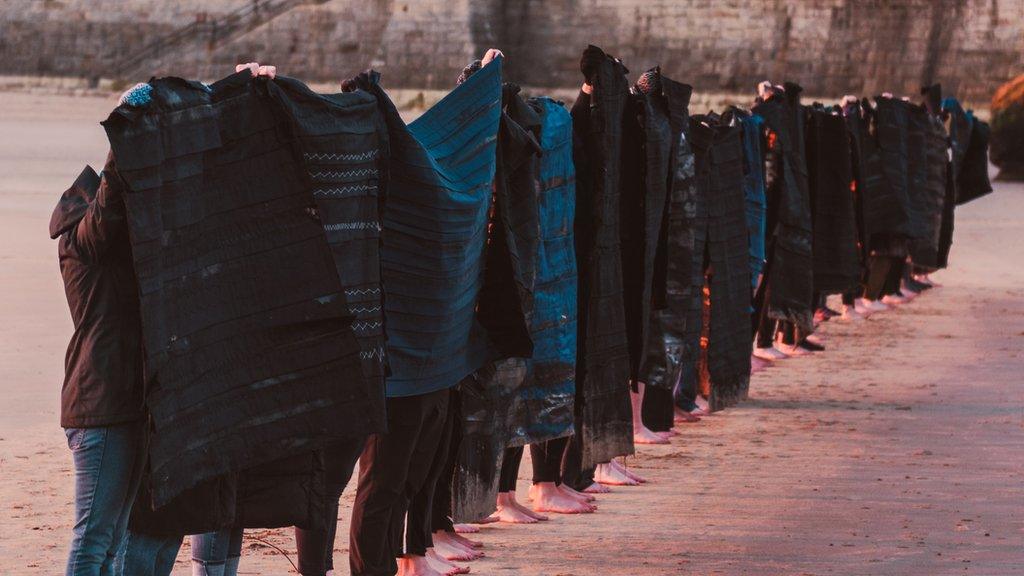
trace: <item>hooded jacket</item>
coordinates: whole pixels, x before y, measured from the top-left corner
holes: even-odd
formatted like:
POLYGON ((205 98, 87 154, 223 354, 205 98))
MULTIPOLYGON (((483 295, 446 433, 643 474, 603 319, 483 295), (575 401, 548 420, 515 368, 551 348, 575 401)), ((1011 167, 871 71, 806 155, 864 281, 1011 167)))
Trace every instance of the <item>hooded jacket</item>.
POLYGON ((137 285, 132 263, 122 193, 125 186, 117 174, 111 154, 101 177, 88 165, 72 186, 63 194, 53 212, 49 228, 50 237, 58 240, 59 262, 74 328, 65 359, 65 378, 61 395, 61 426, 66 428, 107 426, 137 421, 144 417, 141 325, 137 285))

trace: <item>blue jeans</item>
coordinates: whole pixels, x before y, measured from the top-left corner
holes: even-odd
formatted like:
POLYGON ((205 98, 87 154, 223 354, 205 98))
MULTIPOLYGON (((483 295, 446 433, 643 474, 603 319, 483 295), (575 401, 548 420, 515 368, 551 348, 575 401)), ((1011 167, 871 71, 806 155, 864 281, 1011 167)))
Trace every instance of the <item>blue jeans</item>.
MULTIPOLYGON (((124 543, 119 551, 115 567, 117 576, 169 576, 182 543, 182 536, 152 536, 130 531, 124 539, 124 543)), ((237 528, 191 536, 192 558, 192 576, 237 576, 242 544, 242 529, 237 528)))
POLYGON ((145 458, 144 428, 141 422, 121 425, 92 428, 69 428, 65 430, 75 467, 75 523, 65 576, 108 576, 113 574, 113 560, 126 530, 128 520, 138 487, 145 458))

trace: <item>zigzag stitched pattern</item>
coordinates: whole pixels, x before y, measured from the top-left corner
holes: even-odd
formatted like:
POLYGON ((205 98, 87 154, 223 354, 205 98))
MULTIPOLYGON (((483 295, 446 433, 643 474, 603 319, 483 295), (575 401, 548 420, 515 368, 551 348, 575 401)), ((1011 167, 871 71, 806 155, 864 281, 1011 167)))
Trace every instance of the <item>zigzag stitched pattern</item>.
POLYGON ((376 349, 367 351, 363 351, 359 353, 360 357, 364 359, 371 359, 376 358, 383 361, 384 357, 384 348, 378 348, 376 349))
POLYGON ((354 331, 364 331, 379 328, 382 326, 382 322, 376 321, 378 322, 355 322, 351 325, 354 331))
POLYGON ((371 168, 365 168, 345 171, 322 171, 310 172, 311 177, 316 180, 331 180, 357 177, 378 176, 378 170, 371 168))
POLYGON ((369 150, 365 152, 356 154, 336 153, 304 153, 303 155, 305 160, 322 161, 364 161, 376 158, 379 150, 369 150))
POLYGON ((362 230, 369 229, 381 231, 381 226, 379 222, 348 222, 344 223, 326 224, 325 229, 329 231, 342 230, 362 230))
POLYGON ((380 288, 368 288, 364 289, 348 289, 344 291, 347 296, 360 295, 379 294, 381 290, 380 288))
POLYGON ((361 192, 369 191, 378 189, 376 185, 368 185, 364 184, 362 185, 346 186, 338 188, 330 188, 318 189, 314 191, 314 196, 332 196, 336 197, 355 194, 361 192))
POLYGON ((354 307, 350 307, 349 311, 355 313, 367 313, 376 312, 381 310, 380 306, 367 307, 359 306, 354 307))

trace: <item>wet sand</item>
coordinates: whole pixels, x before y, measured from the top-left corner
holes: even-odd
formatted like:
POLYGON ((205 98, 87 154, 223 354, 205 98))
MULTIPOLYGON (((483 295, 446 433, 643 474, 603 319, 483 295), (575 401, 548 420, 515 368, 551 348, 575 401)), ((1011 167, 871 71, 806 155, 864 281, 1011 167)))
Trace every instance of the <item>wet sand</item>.
MULTIPOLYGON (((652 483, 602 496, 596 515, 556 517, 540 526, 484 526, 479 536, 489 557, 472 564, 474 574, 586 576, 713 574, 734 575, 855 575, 1024 574, 1024 218, 1024 186, 998 184, 995 194, 958 209, 951 269, 935 277, 945 284, 903 307, 855 325, 825 324, 826 353, 785 361, 753 378, 750 401, 682 429, 670 446, 645 447, 626 461, 652 483)), ((105 139, 99 123, 114 104, 110 98, 0 93, 0 354, 0 574, 61 574, 72 523, 72 463, 57 417, 64 351, 72 329, 57 268, 55 243, 47 238, 48 216, 57 198, 87 162, 100 169, 105 156, 105 139)), ((289 530, 247 531, 240 574, 294 574, 288 560, 267 542, 294 556, 294 543, 289 530)), ((339 534, 346 535, 353 491, 345 492, 339 534)), ((345 575, 347 538, 341 537, 334 557, 345 575)), ((520 475, 521 500, 525 500, 531 465, 526 457, 520 475)), ((187 548, 183 548, 174 575, 189 574, 187 548)))

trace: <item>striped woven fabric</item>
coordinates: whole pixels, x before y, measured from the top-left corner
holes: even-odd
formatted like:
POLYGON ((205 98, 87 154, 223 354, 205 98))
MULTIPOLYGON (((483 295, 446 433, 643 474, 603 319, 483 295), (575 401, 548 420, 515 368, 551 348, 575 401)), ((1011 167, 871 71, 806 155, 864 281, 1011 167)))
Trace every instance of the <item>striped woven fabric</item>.
MULTIPOLYGON (((314 450, 329 440, 359 436, 382 429, 383 415, 375 386, 361 374, 358 343, 351 328, 352 319, 323 226, 311 212, 314 201, 281 109, 268 97, 265 79, 253 80, 247 70, 209 86, 172 78, 152 81, 152 101, 143 108, 118 107, 104 124, 121 172, 131 189, 126 198, 134 262, 140 290, 148 385, 147 403, 153 427, 150 451, 154 503, 157 507, 201 481, 314 450)), ((376 110, 370 105, 352 113, 353 122, 373 126, 376 110)), ((372 99, 349 101, 355 107, 372 99)))
POLYGON ((385 289, 385 309, 388 357, 391 373, 385 386, 388 397, 418 395, 452 387, 498 355, 475 314, 483 279, 483 256, 496 167, 496 146, 501 107, 501 63, 500 58, 475 73, 410 125, 405 125, 393 103, 380 86, 378 73, 363 73, 352 83, 375 96, 389 128, 389 150, 386 203, 383 220, 382 270, 385 289))

